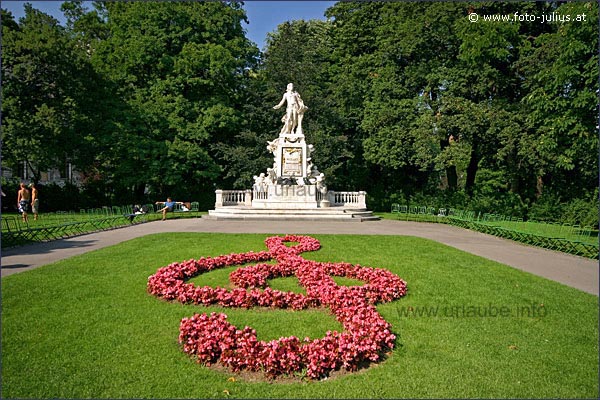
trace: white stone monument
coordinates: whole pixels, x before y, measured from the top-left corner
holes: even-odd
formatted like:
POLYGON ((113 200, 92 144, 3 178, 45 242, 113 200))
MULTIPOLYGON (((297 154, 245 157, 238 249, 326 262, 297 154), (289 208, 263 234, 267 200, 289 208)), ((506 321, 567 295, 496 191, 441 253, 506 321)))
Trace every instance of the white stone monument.
POLYGON ((272 108, 279 109, 286 103, 286 112, 282 119, 283 126, 278 137, 268 143, 267 150, 273 154, 274 160, 272 168, 268 168, 266 172, 254 177, 254 184, 252 190, 237 191, 227 190, 217 190, 215 210, 209 210, 209 217, 247 219, 257 218, 286 219, 350 219, 358 221, 376 219, 371 212, 366 210, 366 192, 336 192, 328 190, 325 181, 325 176, 313 165, 311 156, 315 146, 306 143, 302 127, 303 115, 308 108, 294 89, 293 84, 289 83, 280 103, 272 108))
POLYGON ((282 118, 283 125, 278 138, 269 142, 267 148, 274 156, 273 168, 267 170, 267 179, 263 173, 256 177, 253 191, 257 194, 252 201, 252 207, 266 208, 312 209, 320 207, 322 202, 329 203, 324 192, 320 189, 324 184, 324 176, 313 165, 311 159, 312 145, 307 145, 302 129, 302 121, 304 113, 308 108, 304 103, 298 93, 293 90, 293 84, 289 83, 279 105, 272 107, 277 110, 287 102, 286 113, 282 118))

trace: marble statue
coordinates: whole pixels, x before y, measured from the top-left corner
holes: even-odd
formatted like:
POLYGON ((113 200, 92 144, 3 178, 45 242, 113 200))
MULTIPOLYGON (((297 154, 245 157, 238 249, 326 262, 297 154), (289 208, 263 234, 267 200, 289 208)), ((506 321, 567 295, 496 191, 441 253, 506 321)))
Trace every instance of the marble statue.
POLYGON ((276 168, 275 167, 273 168, 268 168, 267 171, 267 183, 270 185, 276 184, 277 180, 276 168))
POLYGON ((290 134, 302 135, 302 125, 301 125, 304 113, 308 108, 303 102, 298 92, 293 90, 293 83, 289 83, 280 103, 273 107, 274 109, 278 109, 282 107, 284 103, 287 103, 286 113, 282 119, 284 124, 282 129, 279 135, 290 134))
POLYGON ((254 182, 254 185, 255 189, 259 189, 263 188, 266 183, 265 174, 261 172, 259 176, 253 176, 255 184, 254 182))
POLYGON ((272 141, 267 141, 268 145, 267 148, 271 153, 275 153, 276 149, 277 150, 279 143, 279 138, 277 138, 272 141))
MULTIPOLYGON (((273 158, 272 166, 263 173, 253 176, 254 183, 251 190, 233 191, 216 190, 215 208, 231 207, 229 211, 213 210, 214 214, 208 214, 221 218, 235 218, 249 216, 253 219, 270 217, 278 219, 326 219, 355 218, 355 212, 347 213, 347 209, 366 209, 366 192, 354 192, 349 195, 338 196, 335 192, 329 191, 325 175, 314 165, 316 150, 315 145, 307 143, 302 124, 304 114, 308 109, 298 92, 294 91, 294 85, 289 83, 279 103, 271 108, 278 110, 286 104, 286 111, 281 120, 283 126, 277 137, 266 142, 266 148, 273 158), (299 212, 299 210, 314 210, 323 208, 323 212, 299 212), (335 213, 324 209, 339 207, 335 213), (337 211, 341 209, 343 213, 337 211)), ((357 214, 362 221, 362 210, 357 214)))
POLYGON ((326 194, 327 192, 327 187, 325 183, 325 177, 323 173, 320 173, 319 175, 315 177, 316 179, 316 184, 317 190, 319 190, 322 194, 326 194))

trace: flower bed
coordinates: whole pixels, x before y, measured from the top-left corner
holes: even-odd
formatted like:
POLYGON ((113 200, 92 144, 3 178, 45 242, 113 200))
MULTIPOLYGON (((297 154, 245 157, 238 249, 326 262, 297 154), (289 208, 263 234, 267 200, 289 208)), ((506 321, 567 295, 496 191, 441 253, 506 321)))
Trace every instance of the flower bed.
POLYGON ((320 306, 328 307, 344 328, 344 332, 328 331, 322 339, 287 337, 267 342, 258 340, 255 331, 249 327, 240 330, 228 322, 224 313, 198 314, 181 320, 179 340, 185 352, 197 358, 198 362, 209 365, 218 361, 233 370, 264 371, 268 377, 304 371, 309 378, 320 378, 337 369, 356 370, 361 362, 378 361, 383 353, 394 346, 395 335, 391 331, 391 327, 376 310, 375 304, 394 300, 406 295, 406 283, 397 276, 386 270, 342 263, 325 263, 302 259, 300 252, 319 250, 321 244, 313 237, 288 235, 284 237, 268 237, 265 242, 269 251, 234 254, 170 264, 148 278, 148 292, 163 299, 188 304, 208 305, 215 304, 227 307, 265 307, 299 309, 320 306), (236 270, 230 274, 230 280, 237 288, 230 290, 224 288, 200 287, 184 281, 200 274, 217 268, 248 263, 257 263, 236 270), (306 290, 306 295, 266 288, 267 280, 294 275, 306 290), (342 276, 365 281, 366 285, 349 287, 337 285, 331 276, 342 276), (277 264, 261 263, 269 260, 276 260, 277 264), (298 242, 288 247, 285 242, 298 242))

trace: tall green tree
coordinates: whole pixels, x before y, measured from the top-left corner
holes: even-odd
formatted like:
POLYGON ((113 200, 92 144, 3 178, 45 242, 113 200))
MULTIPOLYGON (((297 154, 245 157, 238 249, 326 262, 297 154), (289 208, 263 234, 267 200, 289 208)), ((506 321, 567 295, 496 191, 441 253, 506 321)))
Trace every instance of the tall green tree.
POLYGON ((243 127, 242 106, 249 71, 256 61, 258 49, 245 38, 241 24, 246 14, 238 3, 201 2, 112 3, 101 3, 100 13, 105 18, 108 35, 96 45, 91 60, 96 69, 117 88, 117 95, 126 104, 115 112, 115 133, 104 138, 103 149, 98 156, 110 178, 126 187, 136 190, 138 198, 148 188, 156 193, 170 193, 181 198, 212 190, 212 183, 221 173, 221 168, 211 150, 210 144, 229 140, 243 127))
POLYGON ((381 182, 382 186, 390 186, 389 176, 375 163, 368 162, 365 156, 364 141, 367 135, 362 126, 364 110, 373 79, 378 75, 374 68, 378 64, 375 53, 377 48, 376 34, 385 4, 378 2, 339 2, 325 12, 332 26, 329 32, 330 40, 332 44, 330 73, 331 77, 330 90, 331 107, 336 114, 336 130, 346 138, 347 146, 351 155, 343 166, 344 178, 350 187, 369 191, 373 195, 373 184, 381 182))
POLYGON ((436 156, 439 152, 440 129, 436 129, 434 115, 439 114, 432 102, 438 101, 438 89, 444 85, 442 78, 452 66, 459 47, 452 27, 462 5, 433 3, 356 2, 352 3, 338 3, 327 12, 334 24, 335 57, 339 60, 336 68, 334 93, 345 128, 355 144, 357 159, 363 160, 363 171, 369 171, 362 181, 373 188, 378 196, 385 196, 404 187, 423 189, 429 183, 436 156))
POLYGON ((523 85, 527 92, 521 102, 529 111, 525 123, 532 133, 528 144, 530 154, 538 160, 534 171, 538 180, 538 195, 547 189, 566 200, 582 196, 582 190, 591 193, 598 184, 598 92, 598 6, 597 2, 575 2, 562 5, 556 9, 555 14, 568 21, 553 23, 554 30, 535 37, 526 49, 520 64, 525 78, 523 85))
POLYGON ((479 170, 484 169, 483 181, 491 176, 487 171, 496 171, 492 179, 500 191, 513 193, 524 198, 535 199, 541 182, 552 181, 572 194, 574 187, 590 187, 591 172, 571 181, 568 172, 595 165, 591 150, 597 148, 593 133, 596 91, 597 61, 594 52, 597 46, 596 5, 589 3, 572 4, 495 2, 475 3, 448 3, 354 2, 337 4, 326 13, 332 18, 333 58, 332 93, 345 134, 355 139, 357 154, 355 165, 362 159, 372 175, 377 174, 382 197, 406 187, 410 191, 432 188, 439 185, 455 189, 463 187, 470 194, 477 192, 479 170), (507 22, 479 20, 476 24, 466 17, 475 11, 480 15, 566 15, 583 15, 586 10, 593 17, 584 23, 545 23, 524 19, 507 22), (548 135, 549 130, 560 130, 562 135, 548 135))
MULTIPOLYGON (((331 187, 342 189, 359 189, 351 187, 352 183, 347 179, 346 164, 351 160, 353 155, 348 142, 348 137, 341 131, 339 118, 332 96, 332 66, 331 54, 333 47, 330 31, 333 27, 330 22, 317 20, 297 20, 284 23, 268 36, 266 51, 263 58, 263 73, 266 83, 266 94, 269 109, 280 101, 288 83, 292 82, 308 108, 303 123, 303 131, 307 137, 307 141, 315 146, 315 151, 312 156, 314 164, 325 174, 331 187)), ((276 116, 273 133, 277 134, 281 128, 281 112, 270 112, 276 116)))
POLYGON ((64 171, 65 163, 71 162, 84 168, 87 163, 86 143, 93 133, 92 129, 94 121, 86 111, 89 107, 89 100, 86 96, 86 86, 93 73, 74 47, 65 30, 54 18, 33 8, 30 4, 26 4, 24 17, 16 23, 9 13, 2 11, 2 125, 3 165, 17 169, 25 162, 34 173, 33 180, 38 182, 42 172, 51 168, 58 168, 64 171))

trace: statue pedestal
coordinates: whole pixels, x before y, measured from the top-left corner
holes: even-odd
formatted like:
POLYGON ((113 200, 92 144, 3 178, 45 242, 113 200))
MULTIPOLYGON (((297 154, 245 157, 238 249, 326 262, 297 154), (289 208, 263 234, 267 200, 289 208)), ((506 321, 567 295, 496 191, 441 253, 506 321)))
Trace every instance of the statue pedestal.
POLYGON ((277 142, 277 146, 274 152, 274 164, 277 177, 294 179, 307 177, 310 173, 310 166, 308 162, 308 155, 307 150, 308 148, 303 135, 282 135, 277 142))
POLYGON ((314 209, 319 207, 317 197, 318 191, 315 185, 268 185, 265 190, 255 190, 252 202, 252 208, 289 209, 314 209))

